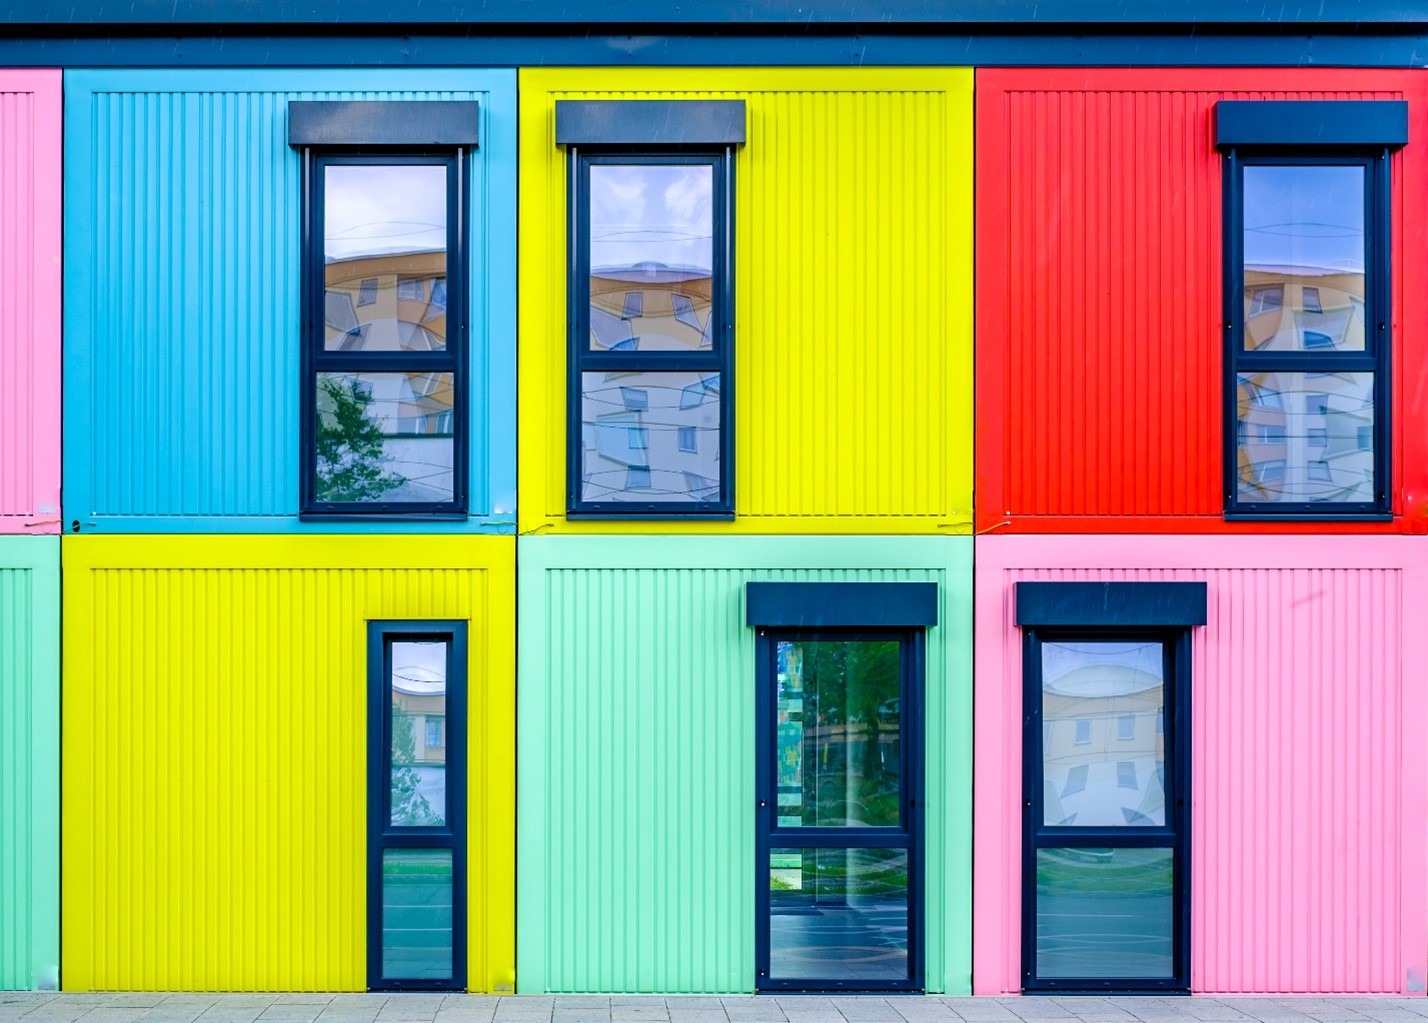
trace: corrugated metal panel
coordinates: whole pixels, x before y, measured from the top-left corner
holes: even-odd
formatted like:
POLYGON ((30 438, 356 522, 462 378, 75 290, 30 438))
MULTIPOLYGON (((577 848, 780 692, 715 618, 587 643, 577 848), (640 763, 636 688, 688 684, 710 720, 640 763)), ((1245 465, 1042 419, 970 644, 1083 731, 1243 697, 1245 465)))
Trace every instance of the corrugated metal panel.
MULTIPOLYGON (((1222 158, 1213 145, 1213 105, 1222 98, 1311 99, 1410 98, 1414 132, 1428 131, 1428 86, 1414 73, 1318 70, 1216 70, 980 71, 978 75, 978 461, 978 530, 1079 532, 1289 530, 1318 527, 1227 524, 1222 520, 1222 158)), ((1425 370, 1421 346, 1404 343, 1428 328, 1428 301, 1409 283, 1421 275, 1428 220, 1413 197, 1424 184, 1424 155, 1410 147, 1394 156, 1394 470, 1396 523, 1350 527, 1376 532, 1428 530, 1422 498, 1428 491, 1424 441, 1425 399, 1411 383, 1425 370)))
POLYGON ((1425 758, 1420 737, 1427 687, 1404 666, 1421 662, 1424 644, 1408 623, 1422 620, 1427 597, 1420 541, 1399 539, 1228 538, 1175 541, 1151 537, 1078 538, 1073 550, 1054 538, 1004 538, 978 541, 978 605, 991 611, 978 625, 977 991, 985 993, 1018 989, 1021 706, 1020 634, 1013 617, 1014 583, 1019 580, 1206 580, 1209 624, 1192 634, 1192 987, 1199 992, 1422 992, 1428 929, 1424 916, 1425 758))
POLYGON ((60 346, 61 126, 61 77, 59 71, 0 71, 0 533, 48 533, 59 532, 60 488, 60 346))
POLYGON ((633 70, 522 70, 522 288, 546 299, 522 305, 522 530, 680 532, 970 532, 972 466, 971 71, 963 69, 633 70), (554 142, 554 104, 558 99, 740 98, 748 105, 748 143, 737 151, 735 177, 735 522, 565 522, 566 376, 566 158, 554 142))
POLYGON ((59 539, 51 537, 0 537, 0 989, 56 988, 58 981, 59 945, 59 759, 60 705, 59 682, 59 539))
POLYGON ((855 545, 831 538, 619 538, 527 537, 520 540, 520 792, 518 808, 520 985, 522 991, 741 992, 754 986, 754 635, 743 619, 743 587, 749 579, 816 581, 926 580, 941 583, 940 626, 928 632, 927 826, 927 988, 966 993, 970 974, 970 538, 872 538, 855 545))
POLYGON ((300 155, 286 143, 286 112, 289 99, 478 99, 483 143, 472 155, 472 361, 471 523, 428 524, 437 529, 473 529, 514 519, 514 440, 507 425, 514 416, 514 299, 515 77, 513 71, 211 71, 71 72, 67 77, 67 242, 67 421, 65 518, 81 527, 133 531, 271 531, 297 529, 300 440, 300 258, 302 191, 300 155))
POLYGON ((478 991, 513 984, 513 644, 514 538, 365 539, 358 550, 344 538, 65 538, 64 979, 65 989, 230 990, 358 990, 366 988, 366 624, 369 618, 454 618, 470 620, 470 985, 478 991))

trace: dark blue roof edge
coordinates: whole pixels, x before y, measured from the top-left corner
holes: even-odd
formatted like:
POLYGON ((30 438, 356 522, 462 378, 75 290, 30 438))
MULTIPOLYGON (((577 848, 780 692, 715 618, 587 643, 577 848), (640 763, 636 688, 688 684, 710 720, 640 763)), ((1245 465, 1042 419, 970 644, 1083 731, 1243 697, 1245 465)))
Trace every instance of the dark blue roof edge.
POLYGON ((683 0, 567 0, 559 5, 520 0, 448 0, 423 4, 393 4, 386 0, 130 0, 122 5, 100 0, 73 0, 61 5, 35 4, 11 9, 0 23, 9 27, 40 26, 312 25, 339 30, 360 26, 445 26, 456 32, 482 26, 565 26, 581 32, 593 25, 628 25, 645 35, 654 26, 725 25, 779 25, 792 27, 826 25, 1174 25, 1428 25, 1428 9, 1418 0, 1325 0, 1306 6, 1264 4, 1253 0, 1158 0, 1154 3, 1127 4, 1118 0, 901 0, 893 5, 880 0, 702 0, 696 5, 683 0), (1304 9, 1313 10, 1314 17, 1295 16, 1304 9))
POLYGON ((746 586, 746 619, 749 626, 808 628, 831 627, 932 627, 938 624, 938 585, 931 582, 854 583, 850 582, 807 583, 803 582, 748 582, 746 586))
POLYGON ((1207 584, 1202 582, 1017 582, 1016 587, 1016 621, 1018 626, 1082 628, 1185 627, 1205 625, 1207 620, 1207 584))

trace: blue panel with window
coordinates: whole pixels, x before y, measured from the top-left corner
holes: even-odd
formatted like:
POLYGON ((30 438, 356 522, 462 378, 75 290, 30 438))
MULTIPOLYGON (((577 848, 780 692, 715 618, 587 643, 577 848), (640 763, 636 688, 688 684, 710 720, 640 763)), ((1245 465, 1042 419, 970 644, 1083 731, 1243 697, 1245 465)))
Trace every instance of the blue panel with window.
POLYGON ((79 71, 67 75, 65 406, 65 528, 72 532, 513 531, 515 507, 515 312, 516 78, 513 70, 79 71), (472 115, 469 133, 451 144, 383 143, 379 133, 403 122, 428 128, 456 108, 472 115), (319 145, 290 144, 291 105, 307 103, 345 109, 319 145))

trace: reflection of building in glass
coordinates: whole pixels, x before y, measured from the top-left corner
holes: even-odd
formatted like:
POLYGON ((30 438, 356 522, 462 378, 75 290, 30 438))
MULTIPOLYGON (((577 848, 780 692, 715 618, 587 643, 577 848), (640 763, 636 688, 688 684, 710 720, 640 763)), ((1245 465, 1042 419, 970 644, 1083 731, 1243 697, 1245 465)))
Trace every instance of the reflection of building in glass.
POLYGON ((590 344, 593 351, 709 350, 712 346, 711 327, 711 300, 712 280, 709 269, 665 265, 657 262, 641 262, 629 267, 592 270, 590 282, 590 344))
POLYGON ((582 375, 583 498, 589 500, 628 499, 658 501, 704 501, 718 498, 720 477, 720 374, 716 372, 648 372, 587 372, 582 375))
POLYGON ((328 351, 426 351, 444 349, 446 342, 446 253, 444 249, 363 256, 327 262, 325 269, 325 345, 328 351))
POLYGON ((1309 267, 1247 266, 1244 275, 1246 351, 1365 350, 1364 302, 1364 273, 1309 267))
POLYGON ((411 765, 444 765, 446 758, 446 724, 445 709, 446 699, 444 691, 434 695, 429 692, 430 686, 423 683, 420 692, 410 692, 411 687, 404 687, 402 678, 393 678, 393 715, 405 715, 411 723, 413 748, 411 765))
POLYGON ((1129 665, 1108 661, 1078 666, 1058 677, 1043 679, 1043 753, 1045 769, 1044 813, 1047 824, 1087 826, 1164 825, 1164 782, 1163 687, 1160 675, 1129 665))

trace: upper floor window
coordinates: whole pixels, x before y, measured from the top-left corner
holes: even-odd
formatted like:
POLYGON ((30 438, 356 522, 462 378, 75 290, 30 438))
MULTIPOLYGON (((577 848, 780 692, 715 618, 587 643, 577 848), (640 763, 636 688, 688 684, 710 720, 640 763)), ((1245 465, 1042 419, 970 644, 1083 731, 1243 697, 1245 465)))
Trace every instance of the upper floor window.
POLYGON ((1401 104, 1372 102, 1227 101, 1218 106, 1218 144, 1225 150, 1226 514, 1247 517, 1385 516, 1389 514, 1390 152, 1406 138, 1406 113, 1401 104))
POLYGON ((557 103, 557 142, 566 145, 571 174, 570 205, 568 508, 572 513, 683 516, 732 514, 732 256, 733 146, 744 141, 743 103, 629 101, 557 103))
POLYGON ((464 185, 467 149, 475 143, 477 112, 474 103, 290 103, 290 142, 304 147, 305 210, 304 255, 303 512, 310 514, 464 514, 467 506, 467 346, 465 334, 465 289, 453 285, 465 279, 464 185))

